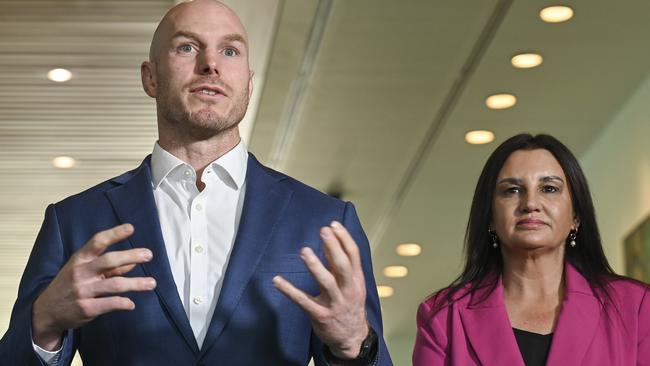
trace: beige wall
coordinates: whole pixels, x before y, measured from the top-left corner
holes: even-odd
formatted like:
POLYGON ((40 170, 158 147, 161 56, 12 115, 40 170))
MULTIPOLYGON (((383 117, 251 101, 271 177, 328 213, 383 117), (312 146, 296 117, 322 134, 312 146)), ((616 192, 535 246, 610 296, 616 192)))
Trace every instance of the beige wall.
POLYGON ((582 157, 581 162, 591 188, 596 210, 597 217, 606 253, 610 263, 617 272, 624 274, 625 264, 623 241, 632 229, 650 214, 650 76, 641 85, 588 150, 582 157))

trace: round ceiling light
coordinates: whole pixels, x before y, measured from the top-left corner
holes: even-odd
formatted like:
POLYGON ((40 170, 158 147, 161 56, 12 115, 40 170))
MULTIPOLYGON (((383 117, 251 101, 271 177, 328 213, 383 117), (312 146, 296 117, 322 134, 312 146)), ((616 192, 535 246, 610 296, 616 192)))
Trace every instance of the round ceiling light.
POLYGON ((74 167, 76 163, 75 159, 71 157, 67 156, 58 156, 60 157, 55 157, 52 161, 53 166, 57 168, 64 169, 68 169, 74 167))
POLYGON ((486 144, 494 141, 495 137, 494 133, 490 131, 486 130, 473 130, 475 131, 470 131, 465 134, 465 139, 467 143, 477 145, 482 144, 486 144))
POLYGON ((534 53, 521 53, 523 54, 518 54, 512 57, 511 60, 512 65, 517 68, 527 69, 536 67, 542 64, 544 58, 540 54, 534 53))
POLYGON ((69 70, 61 68, 57 68, 49 71, 47 75, 49 80, 56 82, 64 82, 68 81, 72 78, 72 74, 69 70))
POLYGON ((558 5, 554 6, 550 6, 542 9, 539 14, 540 18, 545 22, 550 23, 559 23, 564 22, 570 20, 574 16, 574 12, 572 8, 567 6, 558 5))
POLYGON ((386 298, 390 297, 394 295, 394 290, 391 286, 383 285, 378 285, 377 287, 377 291, 380 298, 386 298))
POLYGON ((408 274, 408 268, 404 266, 397 265, 395 266, 389 266, 385 267, 383 272, 386 277, 393 278, 402 278, 407 276, 408 274))
POLYGON ((487 97, 485 103, 488 108, 497 110, 501 109, 505 109, 513 107, 517 103, 517 99, 514 95, 505 93, 500 93, 502 94, 497 94, 491 95, 487 97))
POLYGON ((420 245, 415 243, 405 243, 398 245, 396 248, 396 253, 401 256, 407 256, 405 257, 413 256, 417 256, 421 254, 422 249, 420 245))

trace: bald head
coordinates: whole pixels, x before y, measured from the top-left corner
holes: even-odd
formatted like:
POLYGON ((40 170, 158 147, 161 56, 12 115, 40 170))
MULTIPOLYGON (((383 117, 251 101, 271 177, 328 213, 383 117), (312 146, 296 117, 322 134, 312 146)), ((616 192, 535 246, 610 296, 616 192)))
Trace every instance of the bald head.
POLYGON ((167 12, 158 25, 154 33, 149 52, 149 60, 155 63, 158 61, 161 50, 168 44, 170 39, 174 37, 177 30, 182 28, 180 23, 196 23, 200 22, 213 23, 227 23, 237 30, 242 42, 248 47, 248 35, 241 21, 235 12, 226 5, 216 0, 195 0, 181 3, 173 7, 167 12))

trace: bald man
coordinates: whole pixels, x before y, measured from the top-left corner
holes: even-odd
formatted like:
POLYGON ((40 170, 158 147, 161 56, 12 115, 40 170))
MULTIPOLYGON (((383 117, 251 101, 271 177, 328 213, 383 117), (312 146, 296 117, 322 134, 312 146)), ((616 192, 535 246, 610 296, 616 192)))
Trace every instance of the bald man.
POLYGON ((367 240, 352 204, 328 196, 261 165, 240 140, 238 125, 246 111, 252 89, 252 74, 248 62, 248 36, 238 17, 226 6, 213 0, 198 0, 173 7, 164 17, 153 35, 149 59, 141 64, 143 90, 156 101, 159 138, 152 152, 138 168, 49 206, 22 279, 8 330, 0 342, 0 365, 69 365, 76 349, 86 365, 306 365, 312 357, 317 365, 392 365, 382 334, 381 316, 367 240))

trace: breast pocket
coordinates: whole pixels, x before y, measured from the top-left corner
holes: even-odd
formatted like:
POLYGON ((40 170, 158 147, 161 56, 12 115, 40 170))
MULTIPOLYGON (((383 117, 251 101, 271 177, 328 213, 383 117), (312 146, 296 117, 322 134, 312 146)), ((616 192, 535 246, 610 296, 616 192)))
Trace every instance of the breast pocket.
POLYGON ((286 273, 301 273, 308 272, 308 269, 298 254, 288 254, 281 256, 277 256, 263 257, 258 267, 258 272, 263 273, 275 273, 279 274, 286 273))

